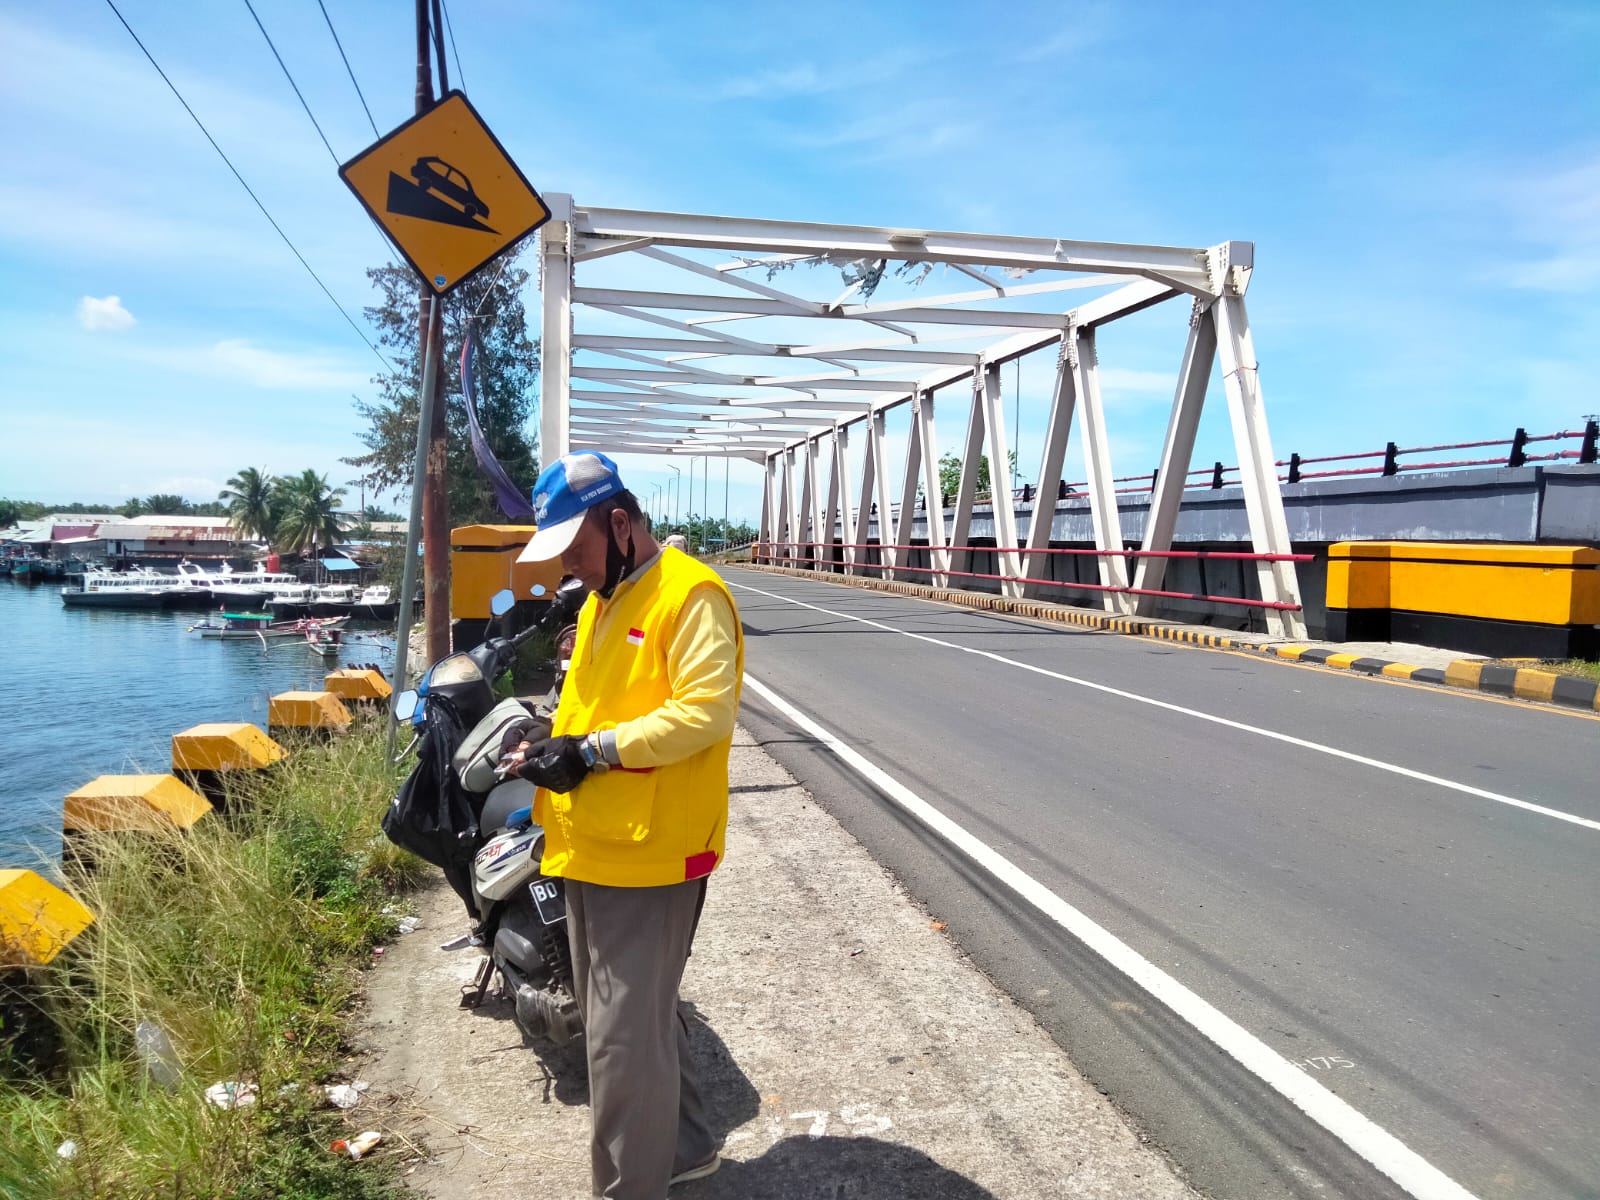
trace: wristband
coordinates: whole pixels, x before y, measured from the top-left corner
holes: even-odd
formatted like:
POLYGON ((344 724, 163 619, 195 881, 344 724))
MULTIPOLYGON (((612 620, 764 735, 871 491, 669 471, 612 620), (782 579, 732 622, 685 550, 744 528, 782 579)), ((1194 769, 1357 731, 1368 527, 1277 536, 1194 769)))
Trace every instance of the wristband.
POLYGON ((606 760, 600 745, 600 737, 598 732, 591 732, 580 741, 579 746, 581 755, 588 768, 593 772, 604 772, 610 769, 610 763, 606 760))

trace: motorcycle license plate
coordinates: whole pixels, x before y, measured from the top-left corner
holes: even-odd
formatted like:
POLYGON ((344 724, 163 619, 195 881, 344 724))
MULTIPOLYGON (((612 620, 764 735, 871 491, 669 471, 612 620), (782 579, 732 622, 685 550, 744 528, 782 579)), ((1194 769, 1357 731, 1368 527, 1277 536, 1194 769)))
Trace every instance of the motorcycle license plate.
POLYGON ((540 878, 530 883, 529 888, 539 916, 544 925, 553 925, 565 920, 566 912, 562 890, 556 879, 540 878))

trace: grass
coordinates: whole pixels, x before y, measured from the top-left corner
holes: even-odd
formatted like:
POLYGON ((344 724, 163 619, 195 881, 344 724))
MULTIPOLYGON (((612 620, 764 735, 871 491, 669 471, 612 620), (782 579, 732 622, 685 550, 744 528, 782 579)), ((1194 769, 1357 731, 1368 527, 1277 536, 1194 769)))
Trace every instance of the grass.
POLYGON ((393 790, 397 770, 385 760, 381 727, 367 726, 324 746, 300 749, 268 776, 234 792, 227 817, 208 815, 187 834, 101 835, 84 844, 86 866, 69 858, 62 886, 96 914, 96 922, 48 966, 12 976, 0 1049, 0 1198, 114 1200, 295 1197, 358 1200, 398 1194, 392 1155, 352 1162, 327 1150, 332 1138, 369 1126, 320 1105, 322 1084, 337 1078, 374 946, 394 933, 393 899, 418 880, 427 867, 382 839, 377 826, 393 790), (251 1107, 224 1111, 204 1101, 206 1086, 231 1079, 256 1083, 261 1100, 251 1107), (171 1046, 171 1076, 139 1049, 139 1026, 160 1028, 171 1046), (71 1139, 76 1155, 63 1159, 56 1149, 71 1139))

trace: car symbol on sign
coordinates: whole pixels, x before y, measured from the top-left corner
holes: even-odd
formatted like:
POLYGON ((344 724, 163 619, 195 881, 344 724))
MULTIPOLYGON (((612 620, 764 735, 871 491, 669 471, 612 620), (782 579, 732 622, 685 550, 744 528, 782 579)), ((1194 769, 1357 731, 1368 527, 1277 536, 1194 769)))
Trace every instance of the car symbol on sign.
POLYGON ((411 169, 410 174, 420 187, 459 207, 468 218, 486 217, 490 210, 488 205, 476 195, 468 176, 436 156, 426 156, 418 159, 411 169))

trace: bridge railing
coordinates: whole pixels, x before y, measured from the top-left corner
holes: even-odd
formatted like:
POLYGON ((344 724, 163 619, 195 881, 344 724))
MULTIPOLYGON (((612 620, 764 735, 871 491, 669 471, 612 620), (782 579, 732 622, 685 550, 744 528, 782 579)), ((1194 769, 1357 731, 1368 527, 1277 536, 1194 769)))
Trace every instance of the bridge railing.
MULTIPOLYGON (((1590 465, 1600 460, 1600 421, 1589 420, 1583 429, 1531 435, 1519 426, 1510 438, 1406 447, 1390 442, 1381 450, 1309 457, 1294 453, 1274 464, 1282 469, 1278 481, 1293 484, 1304 480, 1372 475, 1391 476, 1408 471, 1438 471, 1486 466, 1519 467, 1532 463, 1567 461, 1590 465), (1498 446, 1503 452, 1494 455, 1414 461, 1407 456, 1465 450, 1480 450, 1498 446), (1541 443, 1578 441, 1578 448, 1563 448, 1544 453, 1528 453, 1527 447, 1541 443), (1306 471, 1304 467, 1341 464, 1325 470, 1306 471)), ((1238 467, 1217 462, 1212 466, 1188 471, 1184 489, 1222 489, 1238 481, 1238 467)), ((1116 477, 1115 483, 1126 485, 1115 489, 1118 494, 1147 493, 1154 489, 1157 473, 1116 477)), ((1057 499, 1087 498, 1086 481, 1059 484, 1057 499)), ((1031 484, 1012 489, 1013 500, 1030 502, 1038 492, 1031 484)), ((989 493, 980 493, 975 502, 982 503, 993 499, 989 493)))
MULTIPOLYGON (((1302 605, 1244 597, 1142 588, 1059 579, 951 569, 897 562, 890 566, 881 560, 881 550, 929 553, 935 548, 925 543, 908 545, 861 543, 772 542, 753 545, 751 562, 837 573, 851 567, 855 572, 883 577, 903 572, 952 578, 1031 584, 1056 590, 1078 590, 1207 602, 1256 609, 1302 611, 1302 605), (866 552, 852 564, 834 556, 833 552, 847 549, 866 552), (871 551, 880 551, 879 562, 864 561, 871 551)), ((1232 551, 1168 550, 1099 550, 1064 548, 1043 548, 1031 551, 1018 547, 1018 553, 1058 556, 1115 557, 1130 560, 1146 558, 1222 560, 1236 562, 1312 562, 1314 554, 1266 554, 1232 551)), ((949 554, 997 554, 1007 548, 980 545, 944 546, 949 554)))

